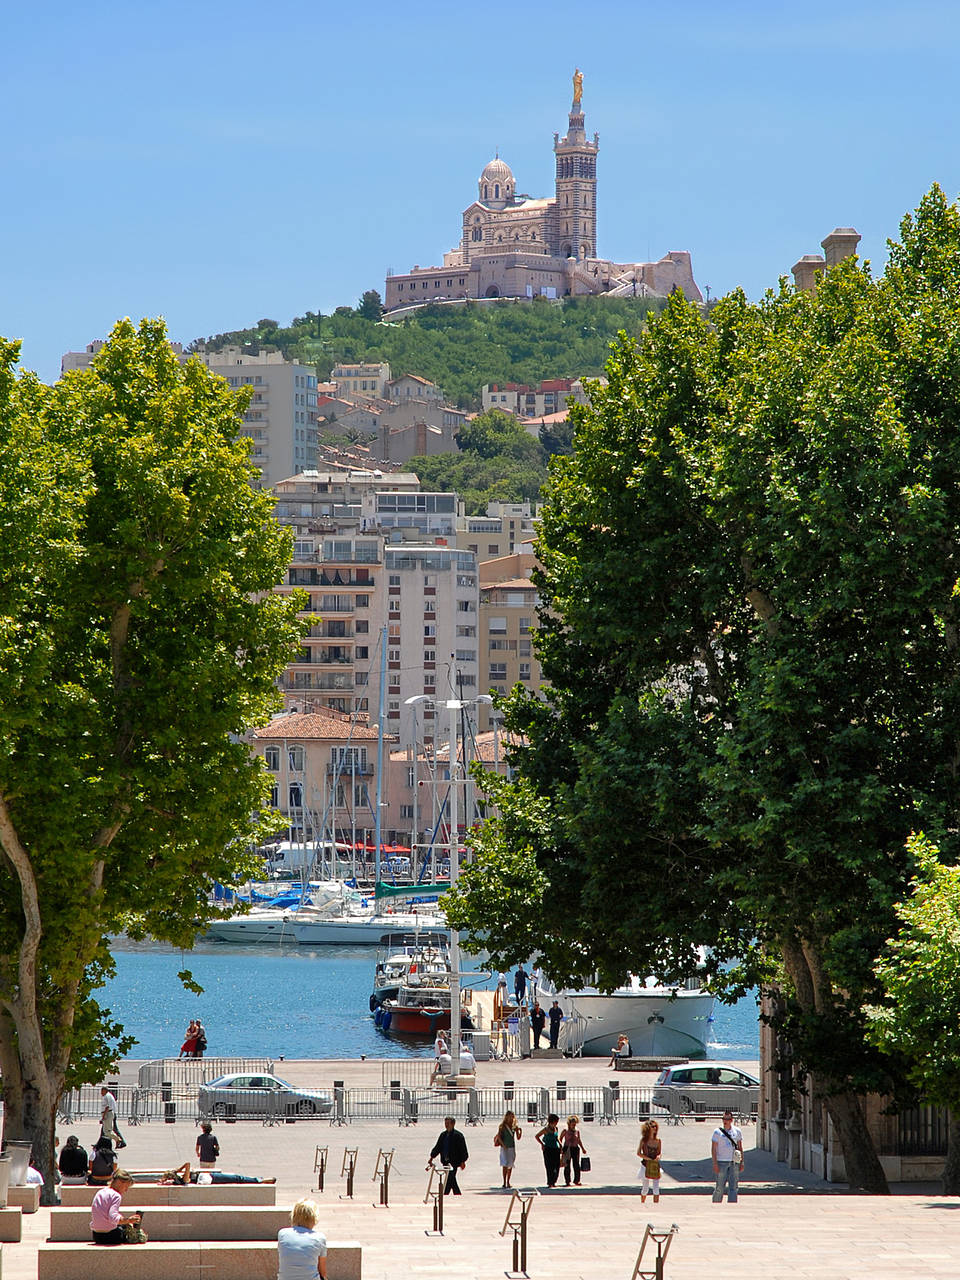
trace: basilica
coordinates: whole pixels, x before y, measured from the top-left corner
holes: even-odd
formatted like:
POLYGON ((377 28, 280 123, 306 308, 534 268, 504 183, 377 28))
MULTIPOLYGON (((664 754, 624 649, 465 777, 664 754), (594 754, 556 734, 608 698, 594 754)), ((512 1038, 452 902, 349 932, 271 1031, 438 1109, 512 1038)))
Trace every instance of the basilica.
POLYGON ((689 299, 701 300, 687 251, 672 251, 656 262, 616 263, 597 256, 597 175, 598 135, 587 138, 582 103, 582 76, 578 69, 574 76, 574 91, 566 135, 554 134, 555 194, 541 199, 518 193, 512 169, 497 155, 479 174, 477 198, 463 211, 460 246, 444 254, 443 266, 415 267, 408 273, 387 276, 384 299, 388 311, 426 303, 497 297, 523 298, 599 294, 618 296, 665 296, 679 287, 689 299))

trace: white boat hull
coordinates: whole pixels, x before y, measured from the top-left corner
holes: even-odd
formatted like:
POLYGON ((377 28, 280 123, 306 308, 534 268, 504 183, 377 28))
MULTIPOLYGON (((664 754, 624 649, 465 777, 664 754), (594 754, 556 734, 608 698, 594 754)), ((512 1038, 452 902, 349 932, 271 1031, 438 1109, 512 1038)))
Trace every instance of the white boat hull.
POLYGON ((280 942, 295 943, 291 926, 297 912, 291 910, 283 912, 265 911, 211 922, 206 931, 205 938, 223 942, 253 944, 271 942, 276 943, 280 942))
POLYGON ((445 921, 434 916, 394 913, 385 915, 332 917, 299 923, 295 922, 291 925, 292 935, 300 945, 364 945, 379 946, 383 936, 396 930, 436 929, 445 927, 445 921))
POLYGON ((609 1057, 620 1033, 627 1035, 634 1057, 701 1057, 705 1054, 714 1004, 713 996, 701 990, 677 990, 675 997, 672 989, 635 985, 604 994, 594 989, 560 991, 557 998, 565 1012, 578 1014, 583 1021, 583 1056, 609 1057))

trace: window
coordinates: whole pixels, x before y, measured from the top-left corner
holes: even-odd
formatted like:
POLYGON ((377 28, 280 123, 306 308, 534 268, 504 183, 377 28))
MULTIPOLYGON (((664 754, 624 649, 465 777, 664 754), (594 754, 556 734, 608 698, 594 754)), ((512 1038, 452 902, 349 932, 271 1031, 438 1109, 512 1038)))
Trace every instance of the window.
POLYGON ((476 661, 476 650, 457 649, 455 655, 455 660, 458 662, 467 662, 472 663, 476 661))
POLYGON ((301 783, 297 782, 289 784, 289 808, 298 808, 302 807, 303 801, 303 791, 301 783))
POLYGON ((472 625, 457 625, 456 630, 457 637, 474 637, 476 634, 476 627, 472 625))
POLYGON ((460 673, 459 678, 460 681, 464 687, 476 685, 476 679, 475 675, 467 673, 468 674, 460 673))
POLYGON ((367 759, 366 748, 348 747, 332 747, 331 752, 331 764, 342 772, 350 773, 354 771, 362 772, 366 769, 367 759))
POLYGON ((399 574, 392 574, 388 576, 388 585, 399 587, 401 584, 401 579, 399 574))
POLYGON ((278 784, 274 783, 271 788, 269 805, 275 809, 279 807, 279 793, 278 784))
POLYGON ((411 790, 415 784, 414 778, 415 770, 413 766, 408 766, 406 770, 406 787, 411 790))
POLYGON ((423 658, 424 662, 436 662, 436 653, 435 649, 428 649, 424 648, 423 658))
POLYGON ((388 649, 388 661, 399 662, 401 661, 401 650, 398 648, 388 649))
POLYGON ((488 544, 488 555, 497 556, 499 549, 498 543, 488 544))
POLYGON ((400 815, 401 819, 412 819, 414 815, 414 809, 413 805, 405 804, 400 804, 400 815))
POLYGON ((294 771, 299 772, 303 770, 304 766, 304 752, 302 747, 296 746, 289 748, 289 768, 294 771))
POLYGON ((356 607, 361 608, 369 607, 369 595, 365 594, 358 594, 356 597, 356 607))
POLYGON ((489 670, 491 680, 505 679, 507 672, 506 663, 491 663, 489 670))
POLYGON ((488 619, 488 631, 490 635, 506 634, 507 628, 507 620, 505 616, 503 617, 492 617, 488 619))
POLYGON ((426 624, 423 629, 424 635, 424 639, 433 639, 436 635, 436 624, 426 624))
POLYGON ((457 600, 457 608, 458 612, 474 612, 476 607, 474 601, 470 600, 457 600))
POLYGON ((264 752, 265 765, 267 769, 274 772, 278 772, 280 767, 280 750, 279 746, 266 746, 264 752))
POLYGON ((369 656, 369 650, 367 646, 357 646, 355 650, 355 657, 358 659, 367 659, 369 656))
POLYGON ((529 681, 531 678, 531 670, 530 663, 521 662, 519 665, 519 679, 522 681, 529 681))
POLYGON ((369 630, 369 622, 366 620, 357 620, 355 625, 357 634, 367 634, 369 630))

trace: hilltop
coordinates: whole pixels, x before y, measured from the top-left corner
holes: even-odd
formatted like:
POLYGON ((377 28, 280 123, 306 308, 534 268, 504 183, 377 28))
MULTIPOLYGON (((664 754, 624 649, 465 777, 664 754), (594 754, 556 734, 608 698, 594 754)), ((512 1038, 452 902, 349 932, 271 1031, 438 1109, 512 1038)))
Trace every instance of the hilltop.
POLYGON ((481 388, 485 383, 507 381, 535 384, 544 378, 594 376, 603 373, 611 343, 621 329, 631 336, 639 334, 648 313, 662 310, 664 299, 575 297, 558 300, 502 300, 494 304, 470 303, 457 307, 429 306, 398 320, 379 320, 379 296, 369 291, 356 308, 343 306, 330 315, 308 312, 283 328, 275 320, 261 319, 252 327, 196 340, 190 349, 202 345, 215 350, 232 343, 280 350, 286 357, 315 366, 322 381, 339 361, 389 362, 394 377, 413 372, 436 383, 449 401, 463 408, 479 408, 481 388))

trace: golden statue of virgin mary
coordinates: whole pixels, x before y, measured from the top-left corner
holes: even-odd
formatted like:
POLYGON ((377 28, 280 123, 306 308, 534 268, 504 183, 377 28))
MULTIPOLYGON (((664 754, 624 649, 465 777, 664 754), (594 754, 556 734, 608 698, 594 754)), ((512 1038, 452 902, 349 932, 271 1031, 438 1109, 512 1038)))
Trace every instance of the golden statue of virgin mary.
POLYGON ((573 104, 580 107, 582 96, 583 80, 583 76, 579 68, 575 68, 573 79, 573 104))

